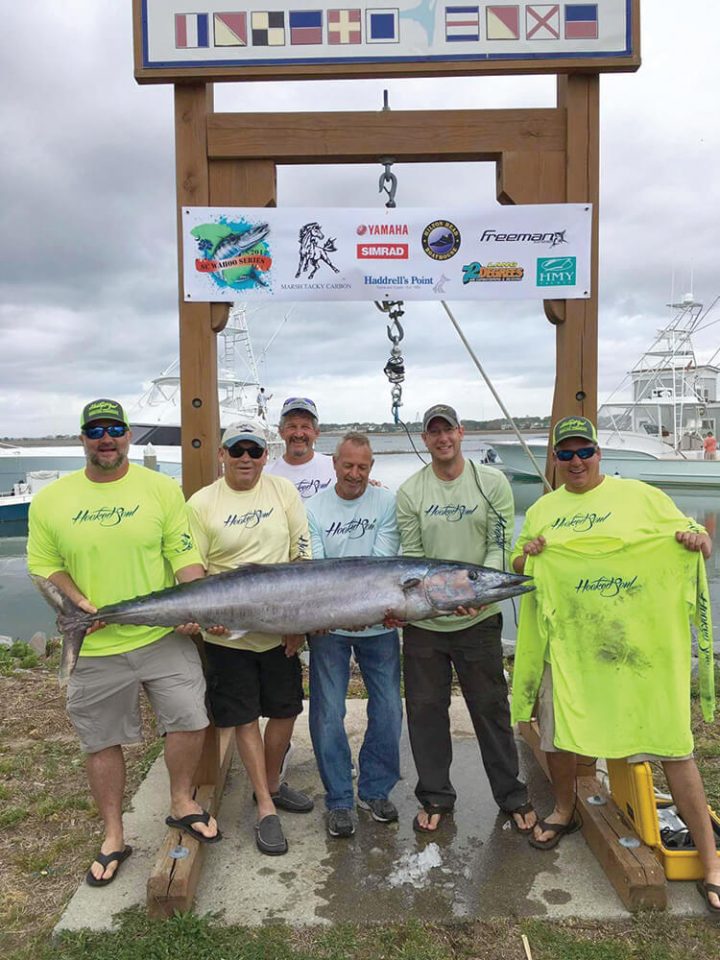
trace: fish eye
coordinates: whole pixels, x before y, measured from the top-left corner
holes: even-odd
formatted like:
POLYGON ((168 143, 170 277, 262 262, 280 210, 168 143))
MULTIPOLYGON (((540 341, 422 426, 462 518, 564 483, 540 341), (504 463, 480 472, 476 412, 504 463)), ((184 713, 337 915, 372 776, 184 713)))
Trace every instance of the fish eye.
POLYGON ((478 579, 478 575, 476 571, 469 571, 468 574, 468 578, 473 581, 475 581, 478 579))

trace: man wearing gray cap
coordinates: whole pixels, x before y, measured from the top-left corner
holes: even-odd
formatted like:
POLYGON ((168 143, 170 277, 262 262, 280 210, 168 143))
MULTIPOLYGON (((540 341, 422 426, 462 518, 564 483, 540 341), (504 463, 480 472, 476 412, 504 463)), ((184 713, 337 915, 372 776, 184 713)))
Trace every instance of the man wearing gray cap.
POLYGON ((332 457, 315 452, 314 447, 320 432, 318 425, 318 412, 315 404, 311 399, 304 397, 289 397, 283 404, 278 429, 286 448, 284 455, 271 463, 268 467, 267 473, 286 478, 294 484, 303 500, 309 499, 319 492, 328 488, 336 481, 332 457))
MULTIPOLYGON (((303 711, 301 669, 296 653, 305 636, 286 636, 251 633, 225 633, 205 633, 208 695, 213 720, 218 727, 234 727, 239 753, 253 786, 258 809, 255 840, 260 851, 270 855, 286 854, 288 847, 276 809, 307 813, 314 807, 311 799, 281 780, 281 766, 289 744, 296 716, 303 711), (260 733, 259 716, 268 717, 264 735, 260 733)), ((307 518, 300 497, 291 483, 284 478, 266 475, 267 449, 264 423, 252 420, 232 424, 224 432, 219 454, 225 475, 193 495, 188 502, 192 530, 207 571, 213 574, 237 568, 242 563, 275 563, 311 559, 307 518)))
MULTIPOLYGON (((80 422, 86 468, 65 475, 34 496, 29 515, 28 571, 49 580, 85 612, 92 613, 103 606, 201 578, 204 574, 200 557, 191 538, 182 490, 171 478, 128 462, 131 431, 124 409, 117 401, 101 398, 84 405, 80 422)), ((147 694, 165 737, 165 759, 170 781, 170 816, 165 821, 205 844, 222 839, 215 821, 194 799, 191 782, 200 758, 208 720, 204 702, 205 684, 197 650, 186 633, 197 629, 196 625, 182 625, 179 631, 158 627, 99 624, 85 635, 76 667, 68 682, 67 711, 85 753, 88 781, 104 826, 104 840, 85 878, 89 886, 109 885, 133 849, 125 844, 122 811, 125 782, 123 745, 143 741, 139 699, 141 685, 147 694)))
MULTIPOLYGON (((445 815, 452 812, 457 797, 449 777, 452 754, 449 714, 453 665, 471 717, 494 798, 518 832, 530 834, 537 818, 529 802, 526 787, 519 779, 518 755, 510 723, 507 686, 503 671, 501 640, 502 618, 497 604, 478 609, 458 608, 454 614, 405 626, 403 648, 406 703, 411 746, 418 774, 415 793, 422 806, 413 823, 417 832, 435 832, 445 815)), ((402 484, 397 494, 397 515, 403 554, 475 563, 502 570, 507 568, 514 515, 512 492, 505 476, 497 469, 465 460, 461 450, 464 429, 454 408, 438 403, 424 413, 422 436, 432 461, 402 484)))

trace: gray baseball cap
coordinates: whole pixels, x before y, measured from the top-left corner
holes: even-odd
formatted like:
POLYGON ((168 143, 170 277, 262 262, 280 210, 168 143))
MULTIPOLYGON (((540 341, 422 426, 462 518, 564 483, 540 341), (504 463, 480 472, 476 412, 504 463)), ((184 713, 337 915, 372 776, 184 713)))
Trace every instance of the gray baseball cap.
POLYGON ((438 417, 443 419, 453 428, 460 426, 460 421, 454 408, 445 404, 436 404, 429 408, 423 416, 422 427, 423 432, 427 432, 427 428, 431 420, 438 417))
POLYGON ((284 401, 280 416, 283 417, 294 411, 303 411, 308 413, 317 420, 319 419, 317 409, 315 403, 311 399, 304 397, 290 397, 284 401))

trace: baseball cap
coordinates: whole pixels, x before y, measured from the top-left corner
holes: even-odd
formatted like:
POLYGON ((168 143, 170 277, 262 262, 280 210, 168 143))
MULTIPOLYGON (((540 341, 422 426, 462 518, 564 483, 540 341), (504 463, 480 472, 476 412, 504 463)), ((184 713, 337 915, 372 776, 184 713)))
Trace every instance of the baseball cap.
POLYGON ((555 447, 564 440, 570 438, 580 438, 590 440, 594 445, 598 443, 597 431, 594 425, 589 419, 582 417, 564 417, 555 424, 553 431, 553 447, 555 447))
POLYGON ((82 411, 80 422, 80 428, 83 429, 90 423, 96 420, 106 419, 116 421, 129 427, 129 423, 124 410, 120 403, 113 400, 101 398, 86 404, 82 411))
POLYGON ((458 416, 454 408, 445 404, 436 404, 428 409, 423 416, 422 427, 424 433, 427 429, 428 425, 433 418, 440 417, 450 424, 451 427, 458 427, 460 423, 458 416))
POLYGON ((222 436, 222 446, 227 448, 233 446, 236 442, 243 441, 247 441, 255 443, 263 448, 267 448, 267 443, 264 426, 256 420, 249 419, 244 421, 240 421, 227 427, 222 436))
POLYGON ((319 419, 317 409, 315 403, 311 399, 304 397, 290 397, 284 401, 280 416, 282 417, 293 411, 303 411, 308 413, 316 419, 319 419))

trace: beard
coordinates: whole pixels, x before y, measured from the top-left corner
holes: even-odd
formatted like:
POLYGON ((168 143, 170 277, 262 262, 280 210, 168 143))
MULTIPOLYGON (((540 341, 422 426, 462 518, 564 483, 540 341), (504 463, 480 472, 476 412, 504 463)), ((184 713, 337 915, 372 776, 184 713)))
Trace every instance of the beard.
POLYGON ((116 451, 116 457, 111 461, 101 460, 97 454, 90 455, 90 463, 101 470, 109 472, 115 470, 123 464, 127 458, 123 452, 116 451))

